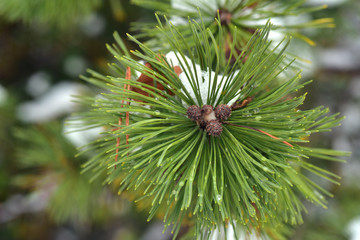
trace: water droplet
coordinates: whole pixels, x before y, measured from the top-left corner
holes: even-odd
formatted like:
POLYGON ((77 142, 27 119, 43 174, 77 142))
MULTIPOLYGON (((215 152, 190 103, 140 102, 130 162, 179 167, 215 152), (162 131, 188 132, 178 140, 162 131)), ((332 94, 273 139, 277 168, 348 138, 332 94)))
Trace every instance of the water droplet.
POLYGON ((216 197, 218 201, 221 201, 222 197, 219 193, 216 197))
POLYGON ((256 108, 252 111, 255 113, 259 113, 260 111, 260 109, 258 108, 256 108))
POLYGON ((256 116, 255 119, 257 121, 261 120, 262 117, 260 116, 256 116))
POLYGON ((160 111, 158 110, 157 110, 153 113, 156 115, 160 115, 160 111))

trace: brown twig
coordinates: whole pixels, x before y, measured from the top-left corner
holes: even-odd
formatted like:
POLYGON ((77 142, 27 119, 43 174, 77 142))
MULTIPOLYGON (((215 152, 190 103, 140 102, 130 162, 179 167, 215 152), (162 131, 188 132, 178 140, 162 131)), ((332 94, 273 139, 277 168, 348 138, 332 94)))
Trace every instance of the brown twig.
MULTIPOLYGON (((119 149, 118 148, 120 144, 120 138, 119 136, 116 140, 116 149, 115 162, 117 162, 118 158, 118 153, 119 149)), ((125 80, 130 80, 131 78, 131 71, 130 67, 127 67, 126 74, 125 80)), ((129 126, 129 112, 126 112, 126 126, 129 126)), ((126 88, 129 92, 130 89, 130 85, 124 84, 124 91, 126 88)), ((122 124, 122 120, 121 115, 119 118, 118 125, 121 126, 122 124)), ((129 136, 130 135, 126 134, 126 144, 128 144, 128 140, 129 136)), ((122 100, 121 105, 122 103, 121 107, 124 107, 124 100, 122 100)), ((113 130, 118 130, 122 128, 120 127, 119 127, 113 130)), ((116 169, 116 164, 115 167, 114 165, 115 169, 116 169)), ((129 103, 130 102, 126 103, 129 104, 129 103)))
MULTIPOLYGON (((280 140, 279 138, 272 135, 262 130, 248 126, 242 125, 233 124, 228 122, 223 122, 229 125, 234 126, 245 128, 251 129, 257 131, 266 135, 274 139, 279 140, 280 140)), ((283 141, 281 142, 291 147, 292 147, 294 146, 286 141, 283 141)))

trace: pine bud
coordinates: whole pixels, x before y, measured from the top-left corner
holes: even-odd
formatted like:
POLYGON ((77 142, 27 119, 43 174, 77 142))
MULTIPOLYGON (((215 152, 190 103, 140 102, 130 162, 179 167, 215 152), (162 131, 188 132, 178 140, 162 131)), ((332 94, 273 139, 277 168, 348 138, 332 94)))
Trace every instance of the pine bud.
POLYGON ((210 105, 203 105, 202 110, 205 115, 211 114, 213 111, 213 107, 210 105))
POLYGON ((193 105, 189 107, 188 106, 187 113, 188 118, 194 121, 200 120, 200 119, 202 116, 201 112, 201 108, 199 106, 193 105))
POLYGON ((232 111, 230 106, 223 104, 218 105, 215 109, 215 114, 216 118, 222 121, 227 120, 231 115, 231 113, 232 111))
POLYGON ((206 130, 208 133, 208 135, 216 136, 216 137, 220 136, 223 130, 222 125, 222 123, 218 120, 211 120, 206 123, 206 130))
POLYGON ((206 121, 204 119, 200 119, 198 122, 198 125, 203 129, 205 129, 206 125, 206 121))

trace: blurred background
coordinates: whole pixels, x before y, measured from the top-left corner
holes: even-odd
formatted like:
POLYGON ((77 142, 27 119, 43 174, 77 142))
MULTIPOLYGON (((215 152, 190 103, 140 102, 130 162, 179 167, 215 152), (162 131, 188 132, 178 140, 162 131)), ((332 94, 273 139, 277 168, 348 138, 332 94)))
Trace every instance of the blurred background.
MULTIPOLYGON (((113 43, 113 32, 117 31, 125 40, 125 33, 130 32, 131 21, 154 21, 154 13, 131 4, 126 0, 64 0, 54 4, 43 4, 38 0, 22 3, 12 0, 0 0, 0 239, 54 239, 59 240, 100 239, 120 240, 124 239, 159 240, 172 238, 168 231, 163 234, 162 220, 146 223, 147 211, 140 211, 141 207, 128 202, 135 197, 128 193, 119 197, 115 186, 102 186, 101 182, 89 182, 92 176, 88 173, 80 174, 81 166, 88 156, 75 157, 78 147, 90 141, 98 130, 79 133, 63 134, 72 130, 65 124, 72 112, 77 111, 77 105, 70 100, 72 95, 96 93, 97 89, 85 84, 79 77, 89 68, 102 73, 111 73, 106 63, 114 61, 106 48, 105 43, 113 43)), ((304 216, 305 223, 293 229, 291 239, 360 240, 360 4, 359 0, 311 0, 306 3, 312 5, 327 4, 328 9, 313 13, 314 18, 333 17, 337 27, 333 29, 310 29, 305 34, 318 44, 314 47, 295 40, 291 47, 313 63, 304 66, 304 80, 313 79, 313 83, 305 87, 308 94, 303 109, 321 105, 328 106, 333 113, 339 112, 347 117, 341 126, 328 133, 313 136, 311 141, 314 146, 325 147, 353 152, 346 164, 334 162, 319 162, 319 165, 342 176, 341 186, 326 183, 322 184, 336 196, 328 201, 328 210, 308 203, 308 214, 304 216)), ((129 48, 134 49, 132 43, 127 43, 129 48)))

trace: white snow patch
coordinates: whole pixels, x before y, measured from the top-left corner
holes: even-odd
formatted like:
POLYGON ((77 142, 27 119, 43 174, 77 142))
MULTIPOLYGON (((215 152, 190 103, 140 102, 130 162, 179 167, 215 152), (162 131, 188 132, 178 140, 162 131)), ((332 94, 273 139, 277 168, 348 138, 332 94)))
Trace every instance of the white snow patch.
POLYGON ((240 227, 241 228, 236 229, 231 225, 229 225, 226 229, 226 235, 224 229, 218 230, 214 230, 211 235, 210 239, 213 240, 223 239, 226 240, 237 240, 235 239, 242 240, 261 240, 259 239, 265 240, 269 240, 268 236, 261 234, 260 235, 254 231, 252 232, 247 232, 247 230, 240 227), (235 238, 235 230, 238 237, 239 238, 235 238))
POLYGON ((80 126, 83 125, 83 121, 79 120, 76 121, 69 118, 64 122, 69 122, 69 124, 64 124, 63 129, 63 134, 74 146, 79 147, 83 146, 89 143, 93 140, 97 138, 101 132, 105 131, 102 127, 98 127, 79 131, 79 128, 74 125, 80 126))
MULTIPOLYGON (((181 55, 174 52, 169 52, 166 56, 167 60, 174 66, 179 66, 183 72, 179 76, 180 80, 181 80, 184 87, 181 92, 185 94, 185 89, 189 94, 191 98, 195 101, 197 105, 201 105, 196 98, 195 91, 200 93, 203 104, 208 104, 208 92, 212 90, 214 86, 215 87, 219 87, 218 94, 222 93, 224 86, 226 77, 223 78, 223 75, 218 75, 215 80, 215 72, 211 71, 203 71, 200 66, 196 64, 194 65, 189 58, 185 56, 183 58, 181 55), (217 86, 214 85, 216 79, 217 81, 217 86), (190 75, 194 80, 196 81, 192 81, 190 75), (198 85, 193 87, 194 84, 198 85), (210 88, 208 87, 210 82, 210 88), (187 64, 189 67, 188 69, 187 64)), ((230 105, 235 102, 235 98, 226 104, 230 105)), ((236 76, 237 72, 233 75, 236 76)), ((217 100, 219 97, 217 95, 217 100)))
POLYGON ((216 11, 218 8, 218 6, 224 6, 226 0, 199 0, 195 1, 185 0, 172 0, 171 2, 171 6, 175 9, 182 10, 180 11, 198 12, 197 7, 201 8, 199 9, 204 9, 208 11, 208 9, 211 10, 209 9, 213 10, 215 16, 216 11))
POLYGON ((86 88, 82 85, 69 82, 62 82, 55 85, 45 94, 33 101, 30 101, 20 104, 17 109, 17 115, 19 119, 25 122, 33 123, 46 122, 66 114, 68 114, 74 111, 76 104, 72 102, 72 95, 78 95, 86 88))
POLYGON ((350 236, 349 240, 360 240, 360 217, 358 217, 350 222, 347 228, 347 230, 350 235, 350 236))

